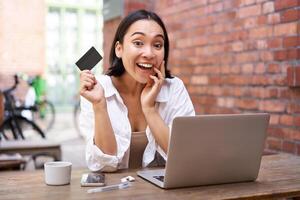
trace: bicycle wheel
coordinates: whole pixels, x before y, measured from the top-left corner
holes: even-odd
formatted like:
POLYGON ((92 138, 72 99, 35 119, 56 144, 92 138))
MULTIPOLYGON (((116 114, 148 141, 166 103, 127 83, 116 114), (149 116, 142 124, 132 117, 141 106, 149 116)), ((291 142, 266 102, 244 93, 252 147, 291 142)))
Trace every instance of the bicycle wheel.
POLYGON ((44 100, 37 104, 37 112, 36 110, 33 114, 33 120, 42 130, 46 132, 50 130, 52 128, 55 121, 55 110, 54 105, 50 102, 46 100, 44 100))
POLYGON ((43 131, 32 121, 31 121, 24 117, 17 115, 19 116, 10 117, 6 119, 3 123, 0 128, 0 132, 5 140, 13 140, 24 139, 28 139, 41 138, 39 137, 45 138, 45 135, 43 131))

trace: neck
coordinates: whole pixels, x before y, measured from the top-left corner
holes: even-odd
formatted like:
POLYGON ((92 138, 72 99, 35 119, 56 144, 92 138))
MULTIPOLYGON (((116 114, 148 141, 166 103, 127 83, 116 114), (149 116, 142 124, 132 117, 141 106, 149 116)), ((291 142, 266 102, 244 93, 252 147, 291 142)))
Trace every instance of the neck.
POLYGON ((125 72, 122 76, 118 77, 113 77, 111 78, 114 85, 119 92, 119 93, 129 95, 135 96, 136 95, 140 96, 140 95, 142 91, 145 86, 145 84, 140 83, 133 79, 129 74, 125 72))

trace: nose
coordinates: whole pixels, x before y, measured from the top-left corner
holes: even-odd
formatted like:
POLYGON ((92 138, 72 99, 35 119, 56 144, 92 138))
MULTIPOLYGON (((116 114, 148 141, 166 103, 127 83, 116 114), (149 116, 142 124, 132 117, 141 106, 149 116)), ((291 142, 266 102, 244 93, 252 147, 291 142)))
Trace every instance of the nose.
POLYGON ((151 59, 155 57, 155 55, 151 46, 145 46, 143 52, 143 57, 149 59, 151 59))

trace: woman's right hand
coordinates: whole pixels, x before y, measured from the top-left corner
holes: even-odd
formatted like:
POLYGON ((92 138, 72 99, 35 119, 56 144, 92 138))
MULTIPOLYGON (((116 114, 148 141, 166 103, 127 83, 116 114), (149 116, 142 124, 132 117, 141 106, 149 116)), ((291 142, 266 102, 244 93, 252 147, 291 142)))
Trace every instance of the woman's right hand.
POLYGON ((93 104, 103 103, 105 104, 106 103, 104 94, 104 90, 100 83, 96 80, 95 76, 92 74, 90 70, 84 70, 80 72, 80 95, 87 99, 89 101, 93 104))

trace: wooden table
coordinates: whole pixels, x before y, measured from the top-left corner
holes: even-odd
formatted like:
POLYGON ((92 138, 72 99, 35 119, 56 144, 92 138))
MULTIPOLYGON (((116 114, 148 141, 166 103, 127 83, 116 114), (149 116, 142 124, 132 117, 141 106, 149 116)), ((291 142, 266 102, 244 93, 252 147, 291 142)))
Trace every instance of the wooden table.
POLYGON ((71 184, 63 186, 47 186, 44 182, 44 175, 42 170, 30 172, 26 171, 16 172, 0 172, 0 200, 9 199, 90 199, 179 199, 274 199, 284 197, 291 197, 300 196, 300 157, 284 154, 263 156, 259 177, 256 182, 249 182, 229 184, 206 186, 167 190, 161 189, 151 184, 136 176, 135 171, 124 171, 116 173, 106 173, 106 180, 108 185, 119 183, 121 177, 129 175, 133 176, 137 179, 130 188, 99 193, 87 194, 87 187, 80 187, 80 180, 81 174, 88 171, 81 169, 73 169, 72 173, 71 184))
POLYGON ((61 160, 61 148, 60 144, 52 142, 45 140, 32 141, 28 140, 13 140, 11 141, 1 141, 0 144, 0 153, 19 153, 22 155, 37 155, 39 154, 46 155, 50 156, 54 158, 54 160, 61 160))

